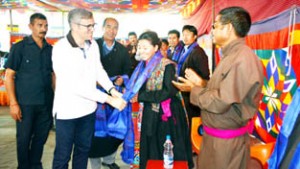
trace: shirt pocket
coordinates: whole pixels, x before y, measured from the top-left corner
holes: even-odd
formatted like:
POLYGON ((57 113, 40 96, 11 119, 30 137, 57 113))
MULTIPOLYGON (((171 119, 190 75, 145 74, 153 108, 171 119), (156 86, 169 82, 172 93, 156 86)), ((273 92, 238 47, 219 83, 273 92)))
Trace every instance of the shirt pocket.
POLYGON ((40 61, 38 57, 39 56, 29 52, 24 52, 23 55, 22 61, 21 62, 20 71, 27 72, 34 72, 40 70, 40 61))

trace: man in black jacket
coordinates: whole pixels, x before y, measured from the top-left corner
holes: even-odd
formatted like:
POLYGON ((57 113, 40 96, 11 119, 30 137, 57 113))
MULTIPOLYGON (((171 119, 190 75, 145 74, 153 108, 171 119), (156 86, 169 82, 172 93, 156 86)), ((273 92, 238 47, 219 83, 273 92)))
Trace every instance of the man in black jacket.
MULTIPOLYGON (((185 73, 185 70, 188 68, 193 69, 199 76, 205 80, 209 80, 210 73, 208 63, 208 58, 204 50, 198 45, 197 41, 198 33, 196 28, 192 25, 184 25, 182 31, 184 47, 179 57, 174 57, 171 59, 178 63, 178 76, 184 77, 185 73)), ((200 114, 200 108, 190 103, 190 92, 186 91, 182 91, 182 95, 188 115, 190 125, 193 117, 198 117, 200 114)))
MULTIPOLYGON (((102 64, 108 75, 116 86, 124 87, 124 82, 128 77, 130 73, 131 69, 131 63, 128 51, 123 45, 115 40, 118 30, 119 26, 118 21, 114 18, 106 18, 103 23, 103 37, 96 40, 98 44, 100 52, 102 64)), ((92 145, 90 152, 90 156, 89 154, 92 169, 100 168, 101 164, 101 157, 103 157, 103 161, 102 165, 107 167, 111 169, 119 169, 119 166, 115 162, 116 153, 119 145, 124 141, 110 136, 102 137, 97 137, 93 136, 92 145)))

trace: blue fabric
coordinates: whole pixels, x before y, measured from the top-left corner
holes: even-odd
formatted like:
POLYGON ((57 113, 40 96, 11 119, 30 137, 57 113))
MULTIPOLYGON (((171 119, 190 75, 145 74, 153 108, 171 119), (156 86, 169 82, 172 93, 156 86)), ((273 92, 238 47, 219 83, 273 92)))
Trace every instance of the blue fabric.
POLYGON ((290 164, 289 169, 300 169, 300 144, 299 142, 296 150, 294 153, 293 159, 291 160, 290 164))
MULTIPOLYGON (((180 57, 182 51, 184 47, 184 44, 181 42, 179 42, 177 46, 175 48, 173 53, 172 60, 177 62, 180 57)), ((168 56, 169 56, 171 52, 169 49, 168 52, 168 56)))
MULTIPOLYGON (((126 86, 126 91, 123 96, 123 99, 129 102, 138 92, 144 83, 150 76, 156 65, 161 61, 162 57, 162 55, 158 51, 152 58, 144 69, 143 69, 145 62, 140 62, 135 70, 132 75, 127 85, 126 86)), ((121 123, 118 125, 118 116, 122 116, 125 118, 124 114, 129 114, 130 116, 130 120, 129 120, 131 123, 131 108, 129 103, 128 105, 124 110, 120 112, 116 109, 115 108, 111 116, 108 121, 108 125, 109 135, 120 139, 124 139, 127 132, 127 125, 121 123), (121 129, 126 129, 125 131, 119 130, 121 129)))
MULTIPOLYGON (((96 111, 95 130, 94 135, 97 137, 106 137, 108 134, 108 120, 111 116, 112 112, 113 112, 114 108, 107 104, 98 103, 96 111)), ((128 75, 122 75, 121 77, 123 78, 125 84, 126 82, 127 84, 129 77, 128 79, 128 75)), ((119 91, 121 94, 123 89, 121 86, 120 86, 115 86, 117 91, 119 91)), ((115 77, 111 77, 110 80, 112 81, 116 80, 116 79, 121 76, 113 76, 115 77)), ((105 92, 103 88, 99 87, 96 87, 100 90, 104 92, 105 92)))
MULTIPOLYGON (((268 162, 269 166, 269 169, 278 169, 285 155, 287 146, 288 144, 289 138, 294 128, 297 118, 300 114, 300 103, 299 105, 300 99, 300 88, 298 88, 293 97, 293 99, 287 110, 285 117, 284 117, 282 126, 279 134, 277 138, 275 147, 273 152, 268 162)), ((299 142, 293 158, 290 163, 289 169, 291 169, 300 168, 300 144, 299 142)))
POLYGON ((182 49, 182 53, 178 59, 179 60, 173 60, 176 61, 178 64, 177 73, 179 76, 181 69, 181 68, 186 59, 192 51, 198 44, 199 43, 195 42, 194 43, 190 45, 187 51, 183 50, 182 49))
MULTIPOLYGON (((135 69, 129 81, 126 85, 126 91, 123 96, 124 99, 129 102, 138 92, 139 90, 150 76, 156 65, 158 65, 163 57, 160 52, 157 52, 151 59, 148 63, 149 64, 145 65, 145 62, 140 62, 135 69)), ((126 114, 127 120, 128 118, 126 128, 122 129, 122 130, 126 131, 121 135, 116 135, 121 133, 119 132, 112 132, 112 130, 118 130, 116 126, 111 125, 110 127, 109 125, 109 132, 114 134, 115 137, 119 138, 119 136, 122 136, 122 138, 125 138, 123 145, 123 150, 121 153, 122 160, 126 163, 130 164, 133 162, 134 158, 134 135, 132 119, 131 112, 131 104, 128 104, 128 107, 121 112, 119 112, 116 110, 112 113, 115 113, 119 115, 124 114, 124 118, 126 114)), ((115 119, 111 119, 109 120, 118 121, 115 119)))
MULTIPOLYGON (((140 62, 135 69, 129 81, 124 80, 126 91, 123 95, 123 99, 128 102, 126 108, 121 111, 114 109, 110 106, 106 104, 100 104, 99 102, 96 112, 95 132, 95 136, 104 137, 108 135, 120 139, 124 139, 123 148, 121 155, 124 162, 130 164, 133 162, 134 156, 134 136, 132 119, 131 114, 132 110, 130 100, 137 94, 139 90, 150 76, 156 65, 158 65, 163 57, 160 52, 157 52, 146 65, 144 61, 140 62), (105 105, 105 108, 102 107, 105 105)), ((117 90, 123 90, 120 88, 116 87, 117 90)))
MULTIPOLYGON (((106 104, 98 103, 97 106, 96 112, 95 129, 94 136, 99 137, 106 137, 107 135, 108 130, 107 127, 107 119, 110 115, 113 109, 110 105, 106 104)), ((99 90, 101 90, 100 88, 99 90)))

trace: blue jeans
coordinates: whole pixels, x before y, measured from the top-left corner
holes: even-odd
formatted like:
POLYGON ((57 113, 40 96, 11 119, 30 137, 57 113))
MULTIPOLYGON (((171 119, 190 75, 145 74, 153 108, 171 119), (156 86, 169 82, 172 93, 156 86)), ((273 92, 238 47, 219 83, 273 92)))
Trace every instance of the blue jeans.
POLYGON ((94 131, 95 113, 94 113, 78 118, 74 119, 70 119, 64 120, 56 119, 56 145, 54 155, 53 165, 53 169, 67 169, 71 154, 73 149, 72 165, 72 169, 87 169, 88 156, 91 145, 91 142, 94 131), (74 144, 74 149, 73 147, 74 144))
POLYGON ((42 169, 42 165, 41 160, 43 152, 44 144, 46 143, 51 126, 52 122, 52 109, 51 105, 45 106, 47 105, 19 105, 22 113, 22 121, 16 122, 17 138, 17 149, 18 169, 32 169, 30 168, 38 169, 42 169))

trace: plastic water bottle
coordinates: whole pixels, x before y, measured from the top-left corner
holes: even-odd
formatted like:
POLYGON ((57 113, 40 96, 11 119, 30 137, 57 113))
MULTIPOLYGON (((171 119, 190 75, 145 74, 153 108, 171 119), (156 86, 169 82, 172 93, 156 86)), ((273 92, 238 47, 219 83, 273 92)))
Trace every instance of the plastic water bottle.
POLYGON ((163 155, 164 165, 164 169, 171 169, 173 168, 174 160, 173 148, 173 144, 172 144, 170 135, 167 135, 166 138, 166 140, 164 144, 164 151, 163 155))

